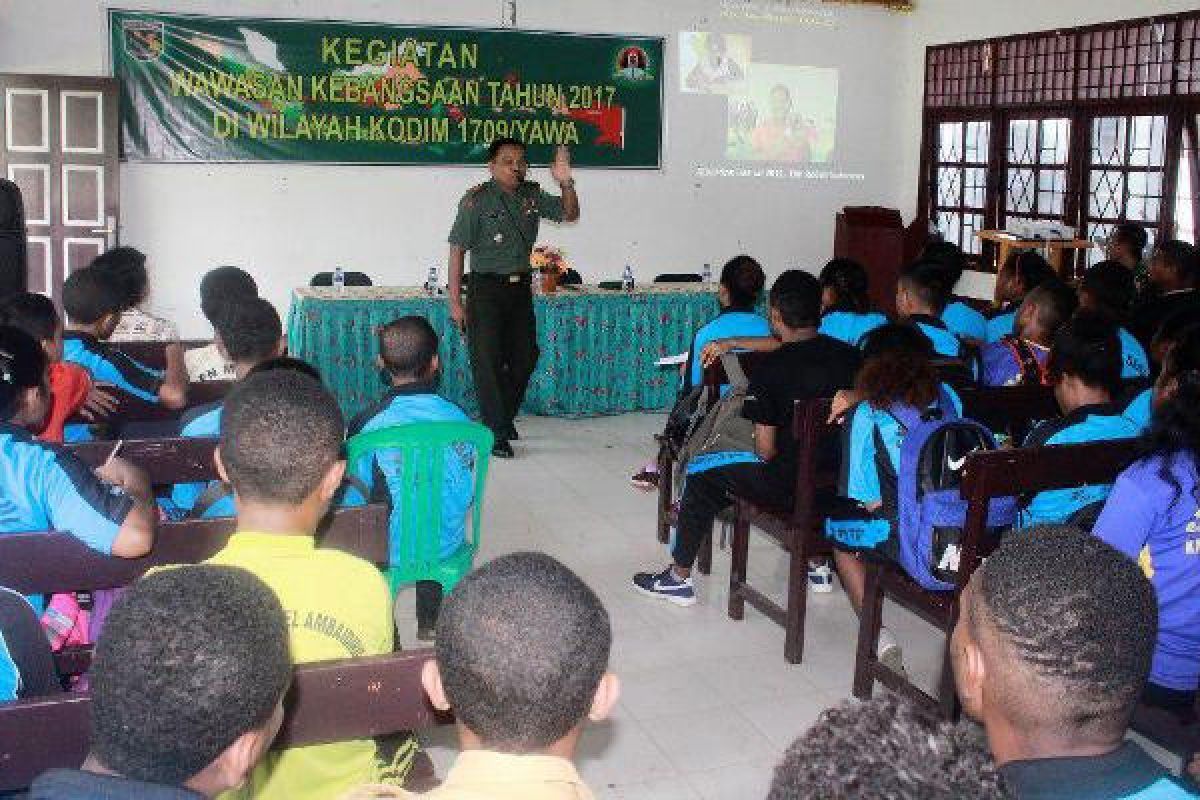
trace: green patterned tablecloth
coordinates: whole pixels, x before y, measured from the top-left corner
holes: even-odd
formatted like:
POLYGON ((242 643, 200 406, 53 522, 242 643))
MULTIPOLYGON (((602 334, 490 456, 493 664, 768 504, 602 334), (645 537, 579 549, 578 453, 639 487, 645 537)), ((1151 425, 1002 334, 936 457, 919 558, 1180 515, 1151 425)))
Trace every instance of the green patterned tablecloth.
MULTIPOLYGON (((535 297, 541 356, 526 397, 524 412, 552 416, 579 416, 668 409, 679 385, 677 368, 655 366, 656 359, 686 351, 697 328, 718 314, 715 292, 694 285, 670 286, 655 285, 629 293, 588 288, 535 297)), ((374 328, 401 316, 417 314, 427 317, 441 336, 442 393, 474 415, 477 411, 465 340, 450 323, 446 297, 427 297, 421 290, 387 287, 347 287, 343 296, 328 288, 295 289, 289 314, 289 352, 316 365, 349 416, 358 412, 381 395, 385 388, 375 363, 376 349, 374 328)))

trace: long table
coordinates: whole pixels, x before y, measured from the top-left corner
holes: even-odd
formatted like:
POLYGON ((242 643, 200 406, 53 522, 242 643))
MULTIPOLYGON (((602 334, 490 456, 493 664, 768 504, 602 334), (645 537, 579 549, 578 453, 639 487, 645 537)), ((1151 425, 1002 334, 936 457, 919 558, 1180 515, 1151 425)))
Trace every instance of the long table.
MULTIPOLYGON (((678 370, 654 365, 658 358, 686 351, 697 328, 718 314, 715 291, 699 284, 649 285, 630 293, 587 287, 534 296, 541 356, 523 405, 526 413, 556 416, 587 416, 669 408, 678 387, 678 370)), ((294 290, 288 321, 289 352, 316 365, 348 415, 356 414, 381 396, 386 388, 376 362, 375 328, 403 315, 425 316, 441 336, 442 393, 472 414, 478 412, 465 339, 452 324, 445 296, 430 297, 418 289, 391 287, 346 287, 342 295, 330 288, 307 287, 294 290)))

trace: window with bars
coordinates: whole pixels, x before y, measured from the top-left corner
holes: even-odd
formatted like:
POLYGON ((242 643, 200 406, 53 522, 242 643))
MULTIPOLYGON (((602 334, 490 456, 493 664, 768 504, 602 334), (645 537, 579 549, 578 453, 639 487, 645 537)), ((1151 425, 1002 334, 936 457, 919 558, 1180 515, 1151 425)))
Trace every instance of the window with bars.
MULTIPOLYGON (((1116 224, 1127 221, 1145 225, 1153 240, 1154 229, 1158 227, 1163 206, 1166 157, 1166 117, 1162 115, 1123 116, 1098 116, 1092 120, 1088 161, 1087 200, 1084 221, 1086 236, 1096 243, 1104 242, 1116 224)), ((1103 249, 1094 247, 1087 255, 1090 264, 1103 258, 1103 249)))
POLYGON ((1066 213, 1067 171, 1070 148, 1071 122, 1068 118, 1047 118, 1043 119, 1014 119, 1009 121, 1005 153, 1004 212, 1005 223, 1015 219, 1044 219, 1062 221, 1066 213))
POLYGON ((935 225, 947 241, 956 242, 965 252, 980 253, 980 244, 974 233, 983 229, 987 195, 987 170, 990 142, 990 123, 986 121, 944 122, 938 127, 938 143, 935 173, 936 177, 935 225))

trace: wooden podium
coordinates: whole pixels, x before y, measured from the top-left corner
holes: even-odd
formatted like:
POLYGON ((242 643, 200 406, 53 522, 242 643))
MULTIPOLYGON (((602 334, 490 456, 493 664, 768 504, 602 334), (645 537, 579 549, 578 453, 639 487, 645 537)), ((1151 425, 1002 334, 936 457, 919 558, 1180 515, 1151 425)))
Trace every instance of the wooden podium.
POLYGON ((923 219, 918 218, 906 229, 898 210, 879 207, 847 207, 836 215, 834 253, 836 257, 853 259, 866 266, 869 278, 869 292, 872 304, 886 313, 894 312, 896 285, 903 266, 916 258, 925 244, 927 227, 923 219))

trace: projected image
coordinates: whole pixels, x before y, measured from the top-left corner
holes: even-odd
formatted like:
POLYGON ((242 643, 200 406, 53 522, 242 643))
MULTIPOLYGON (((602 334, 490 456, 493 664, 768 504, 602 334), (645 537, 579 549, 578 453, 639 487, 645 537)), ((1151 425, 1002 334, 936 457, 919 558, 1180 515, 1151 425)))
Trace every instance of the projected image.
POLYGON ((729 35, 716 32, 682 32, 679 37, 680 49, 681 84, 684 92, 695 93, 725 94, 745 90, 745 80, 751 57, 751 37, 743 35, 729 35))
POLYGON ((732 160, 798 163, 828 163, 833 158, 837 117, 838 74, 836 69, 759 64, 751 64, 748 69, 745 92, 729 95, 726 156, 732 160))

